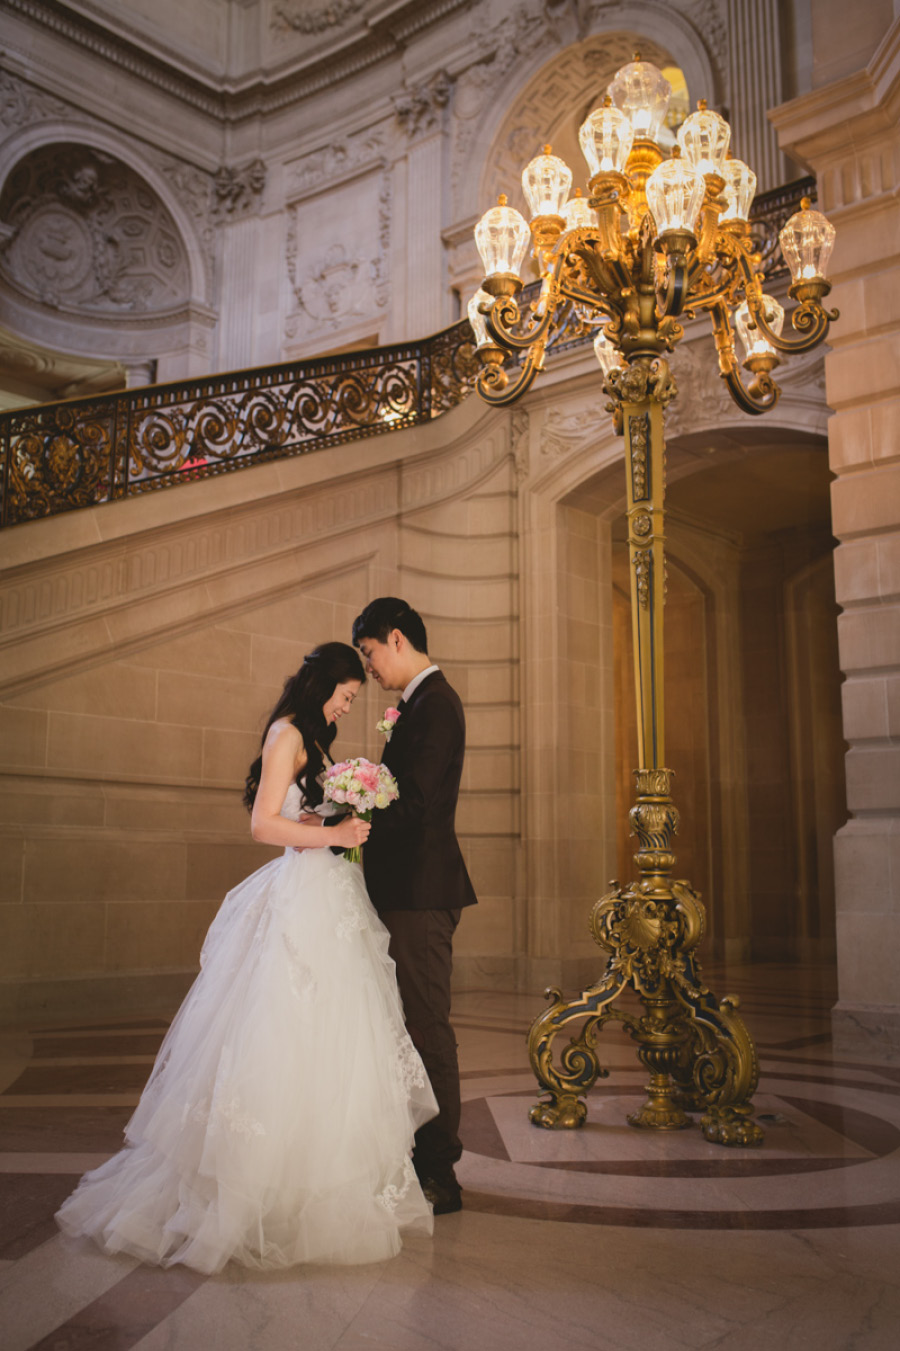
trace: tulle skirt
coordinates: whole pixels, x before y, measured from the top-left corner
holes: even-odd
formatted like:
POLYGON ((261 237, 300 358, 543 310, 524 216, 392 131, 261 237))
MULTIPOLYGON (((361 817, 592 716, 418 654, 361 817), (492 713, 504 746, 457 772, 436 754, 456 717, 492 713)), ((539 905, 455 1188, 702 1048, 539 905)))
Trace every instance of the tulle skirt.
POLYGON ((306 1262, 357 1263, 381 1260, 399 1252, 401 1229, 431 1233, 432 1216, 410 1163, 414 1131, 436 1113, 436 1103, 420 1060, 405 1031, 386 931, 370 905, 360 868, 322 848, 299 853, 289 850, 229 892, 206 937, 199 975, 163 1042, 156 1064, 126 1132, 127 1148, 86 1176, 56 1216, 66 1234, 91 1236, 107 1253, 124 1252, 163 1266, 179 1262, 211 1274, 231 1260, 256 1268, 278 1268, 306 1262))

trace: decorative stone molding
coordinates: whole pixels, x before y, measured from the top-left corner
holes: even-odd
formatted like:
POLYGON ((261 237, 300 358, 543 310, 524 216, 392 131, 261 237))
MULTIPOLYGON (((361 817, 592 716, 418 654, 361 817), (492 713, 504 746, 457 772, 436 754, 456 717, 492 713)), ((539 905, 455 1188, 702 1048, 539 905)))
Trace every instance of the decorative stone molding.
MULTIPOLYGON (((729 31, 728 22, 728 0, 682 0, 673 7, 682 10, 697 32, 698 38, 707 48, 715 60, 719 77, 723 81, 728 65, 729 31)), ((715 92, 724 98, 724 90, 715 92)), ((708 98, 714 91, 709 91, 708 98)))
POLYGON ((165 155, 151 153, 147 159, 164 177, 193 220, 200 245, 206 277, 208 296, 213 293, 216 271, 216 236, 213 223, 215 218, 213 201, 214 195, 213 176, 184 162, 165 155))
POLYGON ((285 181, 286 199, 292 205, 315 194, 326 184, 335 186, 372 171, 386 168, 385 139, 380 133, 367 130, 357 135, 338 140, 312 151, 285 165, 285 181))
POLYGON ((285 337, 289 340, 301 339, 323 332, 331 333, 368 319, 375 319, 388 305, 390 297, 390 239, 392 208, 392 178, 385 169, 377 181, 377 229, 374 252, 369 254, 353 250, 351 241, 337 239, 321 252, 311 257, 301 219, 302 203, 294 204, 289 215, 286 254, 287 269, 298 307, 286 320, 285 337))
POLYGON ((0 197, 0 217, 7 229, 0 260, 0 273, 9 284, 43 305, 79 314, 139 313, 170 310, 190 298, 190 275, 184 247, 170 214, 145 180, 123 163, 101 152, 69 144, 46 145, 26 156, 9 176, 0 197))
POLYGON ((530 421, 528 413, 522 408, 517 407, 512 410, 510 439, 515 469, 516 482, 521 485, 527 479, 530 469, 530 421))
POLYGON ((0 70, 0 125, 9 129, 32 126, 41 121, 51 119, 57 120, 71 118, 73 110, 71 106, 3 70, 0 70))
POLYGON ((412 88, 406 88, 392 100, 400 124, 409 139, 442 127, 443 113, 450 101, 453 83, 446 71, 441 70, 427 81, 412 88))
POLYGON ((219 219, 238 219, 259 210, 267 176, 266 164, 257 157, 250 163, 239 169, 222 165, 214 177, 215 210, 219 219))
POLYGON ((292 31, 308 35, 319 34, 334 28, 343 28, 365 6, 365 0, 330 0, 326 6, 314 0, 282 0, 273 5, 269 18, 269 28, 275 32, 292 31))

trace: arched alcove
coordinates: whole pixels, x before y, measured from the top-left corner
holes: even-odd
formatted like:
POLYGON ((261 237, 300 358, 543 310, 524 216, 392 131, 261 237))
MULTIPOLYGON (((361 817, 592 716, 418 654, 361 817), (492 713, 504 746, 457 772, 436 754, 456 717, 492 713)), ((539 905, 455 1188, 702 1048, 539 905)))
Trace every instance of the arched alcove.
MULTIPOLYGON (((207 268, 182 208, 153 171, 131 162, 121 146, 109 147, 106 136, 71 140, 66 129, 53 125, 24 131, 4 144, 0 169, 0 294, 9 350, 14 354, 16 341, 39 352, 48 374, 35 396, 47 398, 59 393, 72 360, 100 364, 91 378, 102 388, 153 381, 158 357, 169 363, 161 378, 183 368, 186 351, 208 352, 206 334, 214 317, 206 308, 207 268)), ((15 385, 16 360, 1 363, 15 385)))
MULTIPOLYGON (((709 949, 716 957, 755 957, 772 961, 834 958, 834 889, 831 841, 844 819, 843 763, 827 453, 821 438, 781 432, 781 441, 766 440, 675 478, 667 499, 666 762, 675 772, 675 801, 682 815, 676 871, 704 894, 709 916, 709 949)), ((619 503, 612 521, 616 714, 617 854, 620 870, 627 873, 632 847, 625 825, 636 742, 625 521, 619 503)), ((671 455, 679 462, 677 441, 671 455)))

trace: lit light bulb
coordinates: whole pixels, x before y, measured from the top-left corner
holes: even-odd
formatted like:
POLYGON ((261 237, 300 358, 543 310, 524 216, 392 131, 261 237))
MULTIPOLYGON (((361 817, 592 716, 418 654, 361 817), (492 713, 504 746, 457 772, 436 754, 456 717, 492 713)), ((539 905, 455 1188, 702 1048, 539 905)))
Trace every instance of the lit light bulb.
POLYGON ((604 326, 599 329, 593 343, 593 347, 596 357, 605 377, 608 377, 611 371, 621 364, 619 358, 619 351, 607 337, 604 326))
POLYGON ((611 97, 607 95, 602 106, 591 113, 579 129, 579 141, 592 177, 601 172, 611 172, 624 173, 634 139, 635 132, 629 117, 613 105, 611 97))
POLYGON ((757 176, 745 163, 735 158, 727 158, 722 169, 722 176, 725 182, 723 193, 727 207, 720 217, 720 221, 733 220, 748 220, 757 185, 757 176))
POLYGON ((617 72, 609 86, 609 91, 614 103, 630 120, 635 137, 657 139, 666 114, 671 93, 671 86, 654 63, 642 61, 639 53, 635 53, 634 60, 624 66, 617 72))
POLYGON ((834 228, 824 215, 811 209, 810 198, 802 198, 800 211, 791 216, 779 234, 782 252, 791 270, 792 278, 795 283, 811 280, 824 280, 836 233, 834 228))
POLYGON ((488 331, 486 315, 482 313, 480 308, 483 303, 487 308, 493 303, 493 299, 483 288, 479 288, 470 299, 467 306, 467 316, 476 340, 476 349, 492 342, 488 331))
MULTIPOLYGON (((761 328, 756 325, 746 300, 734 312, 734 323, 745 350, 747 361, 760 356, 777 357, 777 351, 767 339, 761 328)), ((782 333, 784 319, 784 310, 777 300, 764 294, 761 298, 763 316, 767 325, 778 337, 782 333)))
POLYGON ((697 111, 686 118, 677 133, 678 143, 687 161, 702 175, 713 174, 722 176, 731 133, 730 125, 716 112, 707 108, 706 100, 700 100, 697 111))
POLYGON ((581 195, 581 189, 576 189, 575 196, 563 205, 561 213, 566 223, 566 231, 581 227, 588 228, 595 228, 597 224, 596 212, 590 207, 589 201, 581 195))
POLYGON ((522 186, 532 217, 559 215, 570 190, 572 182, 572 172, 562 159, 552 154, 551 145, 545 145, 541 154, 528 163, 522 175, 522 186))
POLYGON ((487 277, 499 274, 513 274, 518 275, 531 237, 528 225, 521 213, 508 205, 505 194, 500 194, 497 205, 485 212, 475 229, 476 244, 482 259, 487 277))
POLYGON ((702 175, 683 160, 675 147, 671 158, 658 165, 647 179, 646 188, 647 199, 659 237, 670 231, 687 231, 694 234, 698 217, 705 195, 705 181, 702 175))

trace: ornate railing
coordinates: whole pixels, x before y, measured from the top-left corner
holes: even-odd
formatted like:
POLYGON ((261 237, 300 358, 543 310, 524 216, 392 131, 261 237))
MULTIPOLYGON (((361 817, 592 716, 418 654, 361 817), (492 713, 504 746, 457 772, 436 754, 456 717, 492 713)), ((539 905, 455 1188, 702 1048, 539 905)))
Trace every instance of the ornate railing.
MULTIPOLYGON (((0 525, 6 526, 127 497, 430 421, 460 403, 469 393, 478 370, 469 323, 465 320, 426 340, 328 358, 256 369, 0 413, 0 525)), ((752 222, 766 275, 774 278, 786 271, 776 247, 778 232, 803 195, 815 196, 814 180, 805 179, 757 199, 752 222)), ((557 350, 587 341, 590 336, 574 314, 556 333, 553 345, 557 350)))

